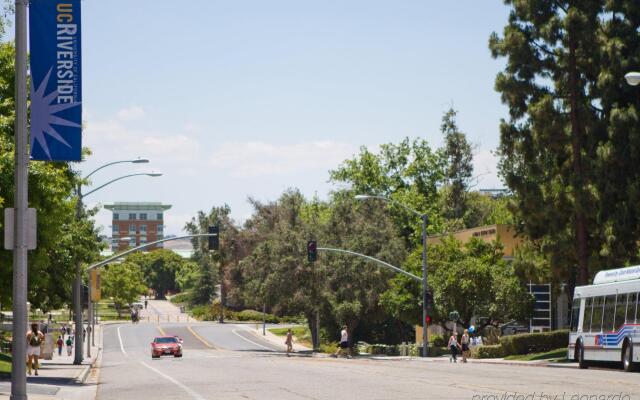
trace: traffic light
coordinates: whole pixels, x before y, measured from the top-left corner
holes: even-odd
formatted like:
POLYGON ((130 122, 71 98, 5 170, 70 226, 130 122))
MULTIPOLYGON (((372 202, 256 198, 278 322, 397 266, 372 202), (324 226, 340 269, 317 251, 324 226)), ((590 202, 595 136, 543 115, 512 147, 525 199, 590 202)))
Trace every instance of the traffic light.
POLYGON ((219 250, 219 226, 215 225, 217 226, 209 226, 208 229, 208 233, 211 234, 215 234, 215 236, 208 236, 208 246, 210 251, 215 251, 219 250))
POLYGON ((426 309, 428 314, 432 314, 433 302, 433 296, 431 292, 427 290, 424 294, 424 304, 426 305, 426 309))
POLYGON ((312 241, 308 241, 307 248, 308 261, 311 262, 315 262, 317 259, 317 246, 316 241, 310 240, 312 241))

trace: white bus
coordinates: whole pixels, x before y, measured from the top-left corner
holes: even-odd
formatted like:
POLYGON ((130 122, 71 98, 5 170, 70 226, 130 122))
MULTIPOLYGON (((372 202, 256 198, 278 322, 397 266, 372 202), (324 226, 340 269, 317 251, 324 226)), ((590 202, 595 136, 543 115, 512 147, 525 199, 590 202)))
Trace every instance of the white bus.
POLYGON ((568 358, 578 361, 580 368, 587 368, 591 362, 600 361, 621 362, 625 371, 632 371, 638 368, 640 360, 640 308, 638 303, 640 299, 640 266, 602 271, 596 274, 592 285, 576 287, 574 293, 574 300, 572 305, 571 326, 568 349, 568 358))

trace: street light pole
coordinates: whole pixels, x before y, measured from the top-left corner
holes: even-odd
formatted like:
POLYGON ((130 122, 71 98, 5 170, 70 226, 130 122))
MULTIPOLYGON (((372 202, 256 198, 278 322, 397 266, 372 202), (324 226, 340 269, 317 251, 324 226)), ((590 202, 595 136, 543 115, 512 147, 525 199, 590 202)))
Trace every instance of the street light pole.
POLYGON ((422 240, 422 298, 422 334, 423 348, 422 357, 427 357, 429 344, 428 346, 427 318, 428 296, 427 265, 427 230, 428 216, 413 209, 399 202, 393 200, 387 197, 375 195, 356 195, 355 198, 359 200, 374 199, 378 199, 401 207, 417 216, 421 219, 422 223, 421 242, 422 240))
POLYGON ((27 400, 26 383, 26 367, 25 363, 27 352, 26 334, 28 321, 27 308, 27 219, 28 197, 28 166, 29 162, 28 149, 27 116, 27 0, 15 0, 15 7, 15 143, 15 179, 13 261, 13 285, 12 289, 13 311, 12 333, 13 339, 12 351, 11 400, 27 400))
MULTIPOLYGON (((83 359, 83 331, 84 328, 82 310, 82 284, 81 263, 78 259, 76 266, 74 285, 74 309, 75 315, 74 319, 75 329, 75 345, 74 364, 78 365, 82 363, 83 359)), ((76 190, 78 199, 76 206, 76 216, 77 222, 81 220, 84 210, 83 198, 103 188, 108 185, 120 180, 131 177, 144 175, 152 177, 157 177, 163 174, 153 172, 151 173, 138 173, 125 175, 114 179, 84 194, 82 192, 82 183, 79 182, 76 190)), ((107 166, 120 163, 148 163, 147 159, 138 159, 132 160, 127 160, 112 162, 104 165, 96 169, 89 174, 83 179, 87 178, 97 171, 107 166)), ((89 284, 88 291, 88 311, 87 320, 89 323, 88 327, 90 327, 93 319, 93 305, 91 301, 91 289, 89 284)), ((89 333, 91 329, 87 329, 87 333, 86 337, 87 343, 87 357, 91 356, 90 348, 91 344, 89 333)))

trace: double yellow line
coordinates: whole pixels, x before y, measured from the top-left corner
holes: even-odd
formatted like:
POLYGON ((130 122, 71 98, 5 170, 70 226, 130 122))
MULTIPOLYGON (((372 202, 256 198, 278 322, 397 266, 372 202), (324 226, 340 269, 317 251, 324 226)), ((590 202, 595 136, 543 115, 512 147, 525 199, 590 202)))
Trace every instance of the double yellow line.
MULTIPOLYGON (((217 349, 217 347, 208 343, 205 339, 192 329, 191 325, 187 325, 187 328, 192 335, 197 339, 202 342, 205 346, 211 349, 217 349)), ((158 325, 157 327, 162 336, 167 336, 166 332, 162 329, 162 327, 158 325)))

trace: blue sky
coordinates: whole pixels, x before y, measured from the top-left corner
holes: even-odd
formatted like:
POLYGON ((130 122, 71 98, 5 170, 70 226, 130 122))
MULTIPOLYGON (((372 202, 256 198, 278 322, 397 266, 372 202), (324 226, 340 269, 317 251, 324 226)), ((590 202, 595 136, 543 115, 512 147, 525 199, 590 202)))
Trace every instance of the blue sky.
MULTIPOLYGON (((95 175, 94 185, 137 169, 163 171, 162 178, 136 178, 116 183, 86 198, 87 204, 105 204, 115 201, 160 201, 174 205, 166 215, 167 233, 179 233, 185 221, 198 211, 228 202, 236 220, 242 221, 252 212, 246 197, 272 201, 287 187, 299 187, 308 197, 317 192, 323 198, 331 188, 327 171, 357 152, 361 145, 374 149, 380 144, 399 141, 406 136, 426 138, 434 147, 442 144, 439 129, 442 114, 452 103, 459 112, 458 123, 476 145, 476 174, 492 172, 481 181, 480 187, 500 187, 491 150, 499 143, 498 123, 508 113, 493 88, 495 76, 504 63, 491 58, 487 45, 490 32, 503 30, 509 10, 499 1, 278 1, 255 1, 83 0, 83 90, 85 130, 84 142, 94 153, 80 168, 86 173, 105 162, 139 156, 148 157, 153 161, 142 169, 132 165, 114 166, 95 175)), ((110 224, 110 212, 102 210, 96 219, 107 228, 110 224)))

